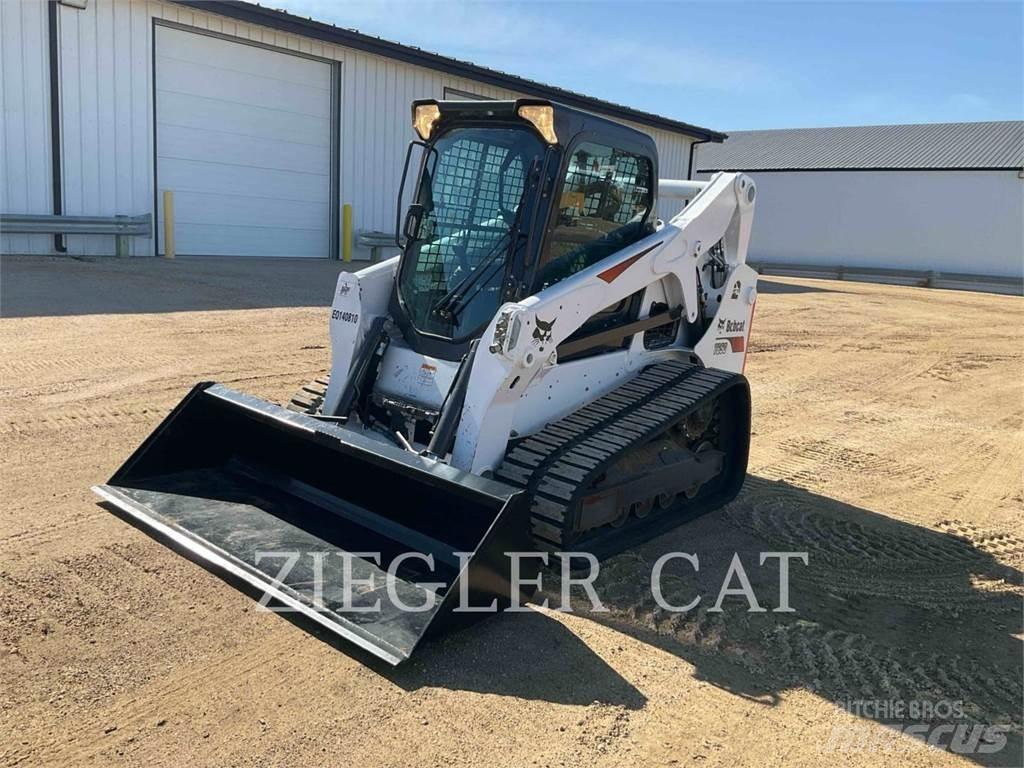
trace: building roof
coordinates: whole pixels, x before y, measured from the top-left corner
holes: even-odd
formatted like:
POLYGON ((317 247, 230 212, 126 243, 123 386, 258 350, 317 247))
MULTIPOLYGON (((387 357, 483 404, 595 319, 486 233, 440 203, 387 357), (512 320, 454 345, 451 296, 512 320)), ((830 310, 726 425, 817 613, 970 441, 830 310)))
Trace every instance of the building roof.
POLYGON ((725 143, 699 145, 694 165, 698 172, 729 170, 747 171, 889 169, 1020 169, 1024 164, 1024 122, 1019 121, 894 125, 745 131, 730 132, 725 143))
POLYGON ((308 37, 405 62, 515 91, 525 95, 552 100, 566 105, 612 117, 691 136, 704 141, 721 142, 727 134, 628 107, 435 53, 289 13, 238 0, 173 0, 177 3, 238 20, 308 37))

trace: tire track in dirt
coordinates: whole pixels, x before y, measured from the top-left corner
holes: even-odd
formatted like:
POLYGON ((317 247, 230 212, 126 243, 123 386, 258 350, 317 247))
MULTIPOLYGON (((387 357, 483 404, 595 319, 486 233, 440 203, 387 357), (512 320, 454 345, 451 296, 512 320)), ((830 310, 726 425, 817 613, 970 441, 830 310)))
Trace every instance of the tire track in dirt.
POLYGON ((1024 687, 1015 671, 981 666, 959 655, 948 656, 901 651, 881 645, 860 634, 825 629, 812 622, 799 621, 793 624, 777 626, 765 634, 764 643, 775 674, 793 681, 810 681, 815 691, 839 699, 874 699, 896 701, 963 702, 965 716, 978 725, 1005 724, 1018 732, 1023 731, 1019 705, 1024 693, 1024 687))
POLYGON ((19 376, 36 375, 53 371, 71 371, 79 374, 88 370, 91 375, 95 374, 96 369, 111 368, 119 371, 145 368, 156 361, 165 359, 167 355, 126 356, 110 354, 91 355, 79 356, 33 358, 29 357, 8 358, 0 360, 0 382, 8 375, 19 376))
POLYGON ((35 524, 29 527, 0 537, 0 547, 5 547, 26 544, 35 544, 40 545, 53 541, 57 541, 73 529, 108 517, 109 513, 97 506, 93 512, 82 513, 54 521, 35 524))
POLYGON ((127 425, 154 423, 160 418, 160 414, 152 408, 144 408, 96 406, 85 406, 66 410, 54 415, 39 417, 30 417, 0 422, 0 435, 39 437, 43 433, 58 431, 67 432, 85 429, 107 429, 122 428, 127 425))
POLYGON ((1008 565, 1016 565, 1024 562, 1024 539, 1011 534, 986 530, 965 521, 954 519, 941 521, 936 524, 936 528, 950 535, 965 541, 973 548, 987 554, 1008 565))
POLYGON ((860 563, 873 569, 882 568, 903 573, 926 564, 931 568, 960 568, 964 562, 979 559, 979 553, 966 541, 950 536, 931 536, 924 541, 912 531, 903 532, 893 525, 887 530, 822 512, 819 504, 807 501, 799 490, 792 490, 784 485, 770 485, 748 481, 752 486, 746 503, 730 505, 726 515, 734 524, 775 545, 813 550, 817 559, 845 568, 852 563, 860 563))
POLYGON ((977 375, 995 365, 1013 363, 1019 363, 1019 357, 1015 356, 978 353, 954 353, 945 357, 942 361, 927 372, 927 376, 937 380, 949 383, 959 382, 977 375))
POLYGON ((924 488, 934 483, 934 476, 923 468, 896 461, 878 454, 849 447, 833 440, 822 439, 818 440, 800 440, 781 443, 780 448, 788 453, 785 458, 758 469, 759 474, 769 479, 790 482, 806 487, 820 486, 825 478, 833 476, 883 477, 889 482, 897 482, 906 488, 924 488))
MULTIPOLYGON (((166 416, 169 410, 155 406, 132 406, 132 397, 122 406, 106 403, 107 398, 101 398, 101 404, 76 403, 41 416, 30 415, 0 422, 0 435, 13 437, 28 436, 40 437, 54 431, 70 432, 78 430, 105 429, 156 422, 166 416)), ((247 375, 234 370, 225 370, 211 377, 228 385, 258 382, 265 383, 296 382, 296 386, 319 369, 303 368, 299 369, 247 375)), ((183 396, 191 387, 180 388, 172 384, 163 383, 155 389, 164 394, 177 391, 183 396)), ((77 392, 75 400, 80 400, 82 392, 77 392)), ((111 388, 120 389, 121 382, 111 388)))
POLYGON ((943 528, 936 532, 891 523, 882 517, 853 520, 837 502, 833 510, 807 498, 801 490, 751 477, 740 500, 727 508, 726 515, 732 524, 781 550, 809 552, 810 567, 795 571, 794 579, 815 585, 821 591, 844 595, 857 595, 878 597, 945 612, 964 610, 1004 612, 1007 606, 996 597, 1024 596, 1024 589, 1013 580, 1012 562, 1005 560, 1007 553, 1018 557, 1020 549, 1013 536, 995 535, 990 539, 965 529, 962 534, 951 535, 943 528), (976 546, 976 541, 989 542, 987 547, 976 546))
MULTIPOLYGON (((942 654, 919 652, 875 641, 861 633, 835 628, 846 615, 855 626, 863 621, 864 595, 854 595, 829 610, 828 624, 780 615, 729 611, 716 613, 703 602, 694 610, 685 613, 665 611, 648 595, 638 595, 633 605, 615 611, 627 625, 643 627, 701 654, 720 654, 760 678, 774 679, 786 686, 804 687, 833 700, 874 699, 939 702, 962 701, 967 718, 980 725, 1007 724, 1017 731, 1022 731, 1019 703, 1024 693, 1024 686, 1016 669, 980 664, 960 654, 942 654)), ((667 594, 673 586, 663 579, 667 594)), ((690 596, 693 589, 679 591, 690 596)))
MULTIPOLYGON (((715 612, 703 602, 694 610, 685 613, 668 611, 656 604, 650 595, 640 593, 628 607, 612 609, 620 621, 630 626, 638 626, 679 643, 684 647, 699 654, 721 655, 761 679, 772 679, 782 686, 802 687, 835 701, 873 699, 938 703, 962 702, 966 719, 981 725, 1001 724, 1021 733, 1023 729, 1019 706, 1024 687, 1016 669, 978 663, 963 655, 920 652, 874 640, 859 632, 835 628, 846 615, 854 625, 863 622, 864 595, 854 595, 830 608, 826 624, 782 615, 730 611, 715 612)), ((670 602, 678 602, 670 581, 662 578, 670 602)), ((623 564, 625 570, 644 570, 641 562, 623 564)), ((625 572, 616 574, 614 580, 628 578, 625 572)), ((689 597, 693 588, 677 590, 689 597)))

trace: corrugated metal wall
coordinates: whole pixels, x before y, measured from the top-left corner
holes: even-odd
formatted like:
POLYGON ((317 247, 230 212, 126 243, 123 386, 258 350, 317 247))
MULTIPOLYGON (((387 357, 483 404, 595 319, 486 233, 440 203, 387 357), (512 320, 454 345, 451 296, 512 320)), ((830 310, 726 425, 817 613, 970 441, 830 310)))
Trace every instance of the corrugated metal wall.
POLYGON ((1024 183, 1015 171, 860 171, 750 172, 758 191, 748 257, 754 261, 825 267, 866 267, 959 273, 1024 278, 1024 183))
MULTIPOLYGON (((294 35, 155 0, 91 0, 84 11, 60 5, 63 170, 65 213, 86 215, 141 214, 153 211, 152 19, 161 19, 246 40, 341 62, 340 201, 353 204, 355 228, 389 230, 394 227, 395 197, 407 142, 412 138, 409 111, 413 98, 443 97, 445 86, 491 98, 514 98, 517 94, 466 79, 294 35)), ((3 160, 5 169, 0 208, 5 212, 51 213, 49 156, 47 33, 45 3, 0 2, 3 25, 3 160)), ((662 177, 686 177, 690 137, 633 124, 653 136, 659 148, 662 177)), ((2 251, 50 253, 52 237, 3 235, 2 251)), ((69 252, 76 254, 112 254, 113 238, 94 236, 68 237, 69 252)), ((153 241, 133 238, 133 254, 153 254, 153 241)), ((664 218, 675 212, 669 203, 658 211, 664 218)))
MULTIPOLYGON (((49 147, 50 135, 49 108, 47 14, 46 4, 42 2, 9 2, 0 0, 0 101, 3 111, 0 138, 0 211, 8 213, 52 213, 52 176, 49 147)), ((53 245, 53 237, 45 235, 0 235, 0 252, 47 253, 53 245)))

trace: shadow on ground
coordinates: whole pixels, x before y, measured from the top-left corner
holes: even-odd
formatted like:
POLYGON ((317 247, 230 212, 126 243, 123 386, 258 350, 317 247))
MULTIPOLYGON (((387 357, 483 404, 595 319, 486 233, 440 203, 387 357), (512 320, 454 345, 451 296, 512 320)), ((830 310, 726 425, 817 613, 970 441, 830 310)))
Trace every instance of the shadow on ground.
POLYGON ((365 267, 367 263, 345 263, 323 259, 184 257, 172 261, 155 258, 78 258, 5 255, 0 262, 0 317, 64 316, 94 314, 140 314, 191 311, 330 306, 338 272, 365 267))
MULTIPOLYGON (((896 731, 915 725, 910 735, 923 741, 929 737, 983 765, 1023 765, 1021 701, 1024 696, 1021 599, 1024 541, 950 520, 934 530, 912 525, 784 483, 749 477, 740 498, 726 508, 604 563, 596 586, 610 613, 588 612, 588 618, 675 654, 693 664, 699 677, 734 694, 764 701, 790 689, 806 689, 853 713, 890 726, 896 749, 914 746, 896 731), (721 612, 712 611, 734 552, 738 554, 764 613, 749 613, 745 596, 725 597, 721 612), (685 614, 659 608, 649 588, 653 564, 665 553, 679 551, 699 554, 700 572, 681 559, 665 567, 661 582, 666 601, 681 607, 700 595, 700 605, 685 614), (808 552, 808 566, 792 562, 790 598, 794 613, 779 613, 779 561, 758 565, 762 551, 808 552), (1007 743, 1001 750, 985 753, 987 726, 1001 726, 1007 743), (908 711, 892 717, 884 702, 903 702, 908 711)), ((841 749, 854 749, 875 731, 833 731, 827 724, 808 736, 841 749)), ((998 748, 999 733, 989 734, 998 748)), ((589 607, 581 591, 581 608, 589 607)))
MULTIPOLYGON (((595 589, 609 612, 594 612, 581 589, 574 593, 574 609, 586 618, 688 661, 698 678, 745 699, 773 707, 784 692, 802 688, 857 716, 883 724, 889 729, 860 728, 855 720, 837 718, 807 731, 806 738, 819 740, 824 754, 838 757, 850 750, 891 756, 926 747, 927 740, 985 766, 1023 765, 1021 700, 1024 694, 1021 599, 1024 540, 948 520, 933 529, 912 525, 784 483, 751 477, 734 503, 603 563, 595 589), (723 599, 721 613, 712 610, 734 554, 738 554, 762 612, 749 612, 746 597, 734 594, 723 599), (700 569, 678 558, 665 567, 660 583, 669 604, 683 606, 700 596, 699 606, 685 613, 659 608, 650 587, 653 563, 670 552, 697 553, 700 569), (781 613, 778 560, 760 566, 760 552, 807 552, 808 566, 793 561, 789 594, 793 613, 781 613)), ((406 689, 440 687, 572 704, 604 703, 639 710, 647 697, 559 622, 539 612, 502 615, 418 649, 412 660, 398 669, 370 661, 378 673, 406 689)), ((555 608, 560 604, 558 575, 546 571, 544 594, 555 608)), ((346 645, 334 646, 363 660, 346 645)))

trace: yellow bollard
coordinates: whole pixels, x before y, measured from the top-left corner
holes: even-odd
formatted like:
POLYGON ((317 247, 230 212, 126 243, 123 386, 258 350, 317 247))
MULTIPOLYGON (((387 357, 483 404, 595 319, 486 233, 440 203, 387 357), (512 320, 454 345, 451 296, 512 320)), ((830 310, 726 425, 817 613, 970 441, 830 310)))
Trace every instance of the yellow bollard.
POLYGON ((351 262, 352 258, 353 233, 352 228, 352 208, 351 204, 343 204, 342 211, 342 257, 344 262, 351 262))
POLYGON ((164 246, 164 258, 171 259, 175 259, 174 220, 174 200, 173 191, 169 190, 164 190, 163 195, 164 246))

